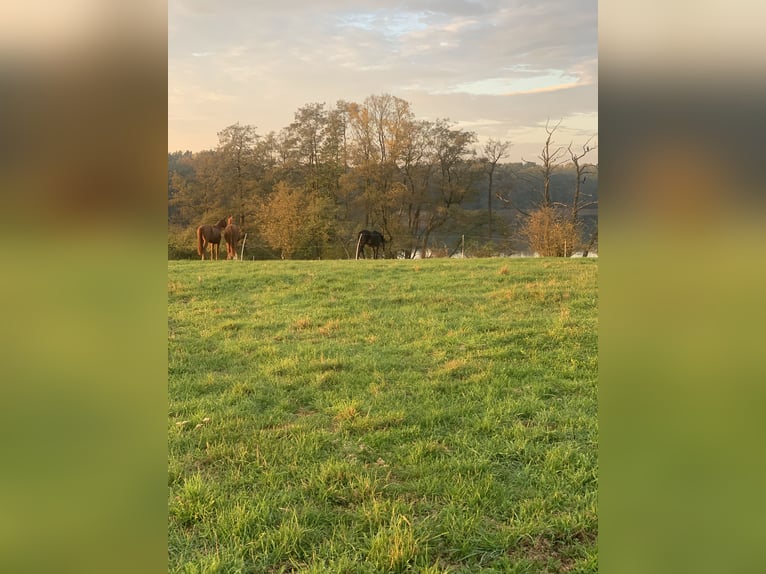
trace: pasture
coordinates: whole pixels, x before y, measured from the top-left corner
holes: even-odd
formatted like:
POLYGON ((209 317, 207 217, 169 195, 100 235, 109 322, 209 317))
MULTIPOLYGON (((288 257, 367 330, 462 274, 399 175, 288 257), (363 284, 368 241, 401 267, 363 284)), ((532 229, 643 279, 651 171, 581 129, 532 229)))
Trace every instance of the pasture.
POLYGON ((456 573, 499 572, 518 573, 597 572, 597 261, 592 259, 494 259, 293 261, 168 261, 168 546, 169 572, 328 573, 456 573))

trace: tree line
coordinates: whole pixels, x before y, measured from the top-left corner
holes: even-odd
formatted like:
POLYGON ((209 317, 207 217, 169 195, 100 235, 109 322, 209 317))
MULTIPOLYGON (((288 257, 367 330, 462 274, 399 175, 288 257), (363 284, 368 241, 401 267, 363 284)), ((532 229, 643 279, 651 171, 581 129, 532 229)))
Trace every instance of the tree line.
POLYGON ((237 123, 220 130, 216 149, 168 153, 168 253, 170 258, 195 257, 194 234, 197 226, 231 215, 247 235, 246 258, 335 258, 352 256, 357 232, 363 228, 380 230, 386 238, 390 256, 414 257, 416 253, 450 253, 467 233, 478 249, 489 253, 527 248, 543 255, 568 255, 594 237, 597 193, 597 167, 584 162, 590 141, 578 148, 555 145, 554 138, 558 124, 545 128, 549 135, 537 162, 504 163, 511 142, 490 140, 478 149, 476 133, 458 128, 446 119, 417 120, 408 101, 388 94, 368 96, 362 103, 339 101, 332 108, 323 103, 308 104, 295 111, 293 123, 278 132, 259 134, 256 127, 237 123))

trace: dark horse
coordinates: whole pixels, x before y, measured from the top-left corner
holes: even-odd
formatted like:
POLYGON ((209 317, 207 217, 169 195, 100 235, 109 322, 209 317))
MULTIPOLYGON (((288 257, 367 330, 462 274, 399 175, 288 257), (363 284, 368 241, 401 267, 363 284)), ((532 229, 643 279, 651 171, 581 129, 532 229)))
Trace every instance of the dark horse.
POLYGON ((236 260, 238 258, 236 249, 240 236, 240 231, 238 226, 233 223, 233 218, 231 215, 228 219, 228 223, 223 232, 223 236, 226 242, 227 254, 227 259, 232 259, 236 260))
POLYGON ((377 260, 380 248, 385 248, 385 240, 382 234, 377 231, 370 231, 365 229, 359 232, 358 237, 356 253, 356 259, 359 259, 360 255, 364 258, 364 246, 370 246, 373 250, 373 258, 377 260))
POLYGON ((202 225, 197 228, 197 250, 202 259, 205 259, 204 255, 206 247, 210 246, 210 259, 218 259, 218 254, 222 231, 227 225, 226 220, 222 219, 215 225, 202 225))

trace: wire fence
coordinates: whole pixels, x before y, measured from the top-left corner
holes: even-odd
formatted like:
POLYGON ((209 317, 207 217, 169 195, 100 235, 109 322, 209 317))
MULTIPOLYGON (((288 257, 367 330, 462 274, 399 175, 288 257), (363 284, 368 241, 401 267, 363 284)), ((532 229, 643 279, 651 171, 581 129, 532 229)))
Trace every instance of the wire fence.
MULTIPOLYGON (((413 259, 491 257, 536 257, 535 253, 523 245, 523 241, 519 239, 492 237, 480 234, 460 236, 457 240, 446 241, 442 240, 430 241, 424 252, 422 245, 404 244, 395 241, 388 242, 380 257, 384 259, 413 259)), ((303 244, 292 252, 286 259, 356 259, 356 240, 346 242, 336 242, 303 244)), ((263 241, 248 235, 244 245, 240 242, 237 249, 237 256, 243 260, 282 260, 279 251, 263 241)), ((195 244, 187 247, 175 246, 172 253, 169 245, 169 259, 199 259, 195 244)), ((570 256, 576 256, 583 253, 588 242, 585 240, 582 245, 573 249, 570 256)), ((588 249, 588 256, 596 257, 598 252, 597 244, 588 249)), ((372 252, 367 247, 363 258, 372 258, 372 252)))

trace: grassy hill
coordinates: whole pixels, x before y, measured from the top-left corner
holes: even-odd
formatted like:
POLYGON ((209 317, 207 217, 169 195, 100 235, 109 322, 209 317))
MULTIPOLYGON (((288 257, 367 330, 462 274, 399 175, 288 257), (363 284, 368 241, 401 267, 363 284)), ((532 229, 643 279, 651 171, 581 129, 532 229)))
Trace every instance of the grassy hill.
POLYGON ((578 259, 435 259, 431 260, 295 261, 172 261, 168 263, 169 411, 168 421, 169 563, 170 572, 596 572, 597 506, 597 261, 578 259))

